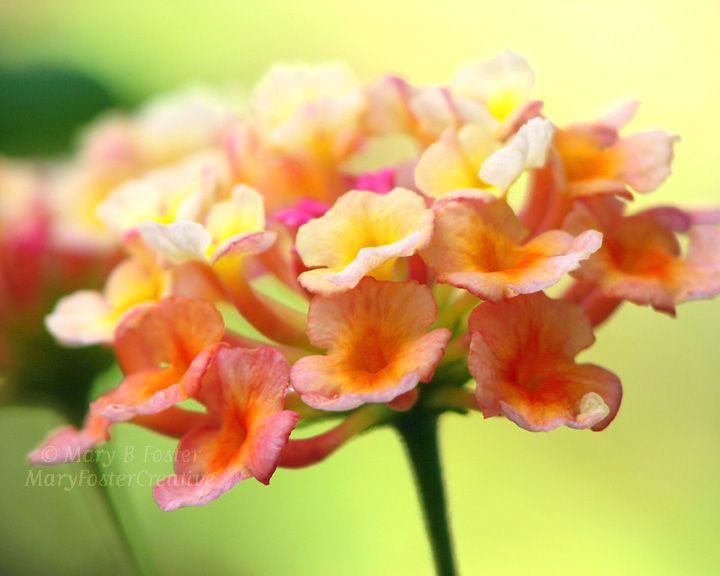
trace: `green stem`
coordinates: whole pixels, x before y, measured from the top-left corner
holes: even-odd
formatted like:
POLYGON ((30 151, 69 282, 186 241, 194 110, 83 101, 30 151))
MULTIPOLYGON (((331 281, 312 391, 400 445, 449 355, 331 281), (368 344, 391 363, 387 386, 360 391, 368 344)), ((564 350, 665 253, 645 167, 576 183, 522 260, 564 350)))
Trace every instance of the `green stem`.
POLYGON ((418 494, 424 515, 427 533, 431 544, 437 576, 456 576, 457 572, 454 559, 440 457, 438 439, 438 414, 426 412, 420 409, 415 409, 399 418, 396 425, 404 443, 413 471, 418 494))
POLYGON ((128 560, 133 573, 142 576, 146 573, 136 551, 128 530, 111 496, 109 486, 105 483, 101 481, 103 474, 103 469, 94 458, 87 464, 91 472, 97 476, 97 491, 103 506, 117 536, 119 544, 128 560))

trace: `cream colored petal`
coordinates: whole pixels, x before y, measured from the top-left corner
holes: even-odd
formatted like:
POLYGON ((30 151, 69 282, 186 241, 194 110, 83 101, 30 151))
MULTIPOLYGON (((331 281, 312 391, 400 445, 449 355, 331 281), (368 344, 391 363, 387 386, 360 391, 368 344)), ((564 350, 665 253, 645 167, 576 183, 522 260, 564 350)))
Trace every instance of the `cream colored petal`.
POLYGON ((472 123, 464 126, 458 131, 449 127, 442 135, 439 141, 429 147, 420 158, 415 170, 415 181, 419 189, 429 196, 439 198, 458 190, 478 189, 488 186, 479 178, 477 173, 483 161, 497 149, 499 144, 495 139, 490 126, 480 123, 472 123))
POLYGON ((51 313, 46 317, 45 322, 48 331, 60 342, 65 345, 81 346, 102 343, 108 343, 112 341, 115 324, 113 320, 112 312, 101 293, 93 291, 80 291, 60 299, 51 313))
POLYGON ((529 168, 539 168, 545 164, 548 150, 552 140, 553 132, 552 123, 548 120, 536 118, 531 120, 521 128, 508 145, 499 150, 484 161, 480 169, 479 176, 485 181, 503 191, 507 190, 523 171, 529 168))
POLYGON ((356 129, 365 106, 365 96, 357 78, 350 68, 343 64, 328 63, 314 66, 304 65, 280 65, 273 67, 259 83, 251 98, 251 108, 264 139, 270 146, 283 151, 334 155, 342 150, 344 142, 356 129))
POLYGON ((212 242, 212 238, 205 228, 197 222, 183 221, 169 224, 161 224, 154 222, 146 222, 140 225, 139 229, 143 238, 153 249, 173 263, 179 263, 191 260, 204 260, 212 242))
POLYGON ((254 189, 245 185, 238 185, 233 189, 232 198, 214 205, 207 216, 206 228, 215 243, 221 243, 232 237, 242 234, 261 231, 265 228, 265 217, 263 197, 254 189))
POLYGON ((451 91, 458 96, 484 102, 492 115, 500 121, 505 120, 521 105, 528 100, 534 83, 534 74, 527 61, 523 56, 513 52, 503 52, 492 58, 467 64, 458 71, 451 82, 451 91))

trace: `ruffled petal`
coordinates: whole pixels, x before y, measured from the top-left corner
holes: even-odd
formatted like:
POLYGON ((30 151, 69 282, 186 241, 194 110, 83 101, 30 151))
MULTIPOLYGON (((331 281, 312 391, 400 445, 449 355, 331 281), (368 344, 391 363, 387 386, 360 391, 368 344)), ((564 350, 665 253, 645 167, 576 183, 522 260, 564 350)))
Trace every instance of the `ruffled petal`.
POLYGON ((431 378, 449 340, 450 331, 443 329, 427 332, 437 316, 436 305, 429 290, 424 286, 409 282, 402 283, 380 282, 369 278, 364 280, 353 290, 332 296, 315 298, 310 307, 308 332, 312 345, 329 349, 326 356, 306 356, 293 365, 291 376, 293 386, 307 404, 324 410, 346 410, 367 402, 380 403, 388 402, 414 388, 419 381, 426 382, 431 378))
POLYGON ((615 375, 597 366, 575 364, 574 356, 593 342, 592 328, 579 307, 564 301, 553 301, 541 293, 495 303, 484 303, 474 310, 470 319, 471 343, 469 361, 470 371, 477 384, 475 395, 478 405, 486 417, 503 415, 525 429, 536 431, 550 430, 562 425, 577 428, 603 429, 614 417, 619 407, 622 393, 620 383, 615 375))
POLYGON ((319 268, 301 274, 298 281, 309 290, 323 294, 345 290, 354 287, 365 276, 392 278, 395 264, 398 259, 411 256, 427 244, 432 233, 433 214, 421 196, 407 189, 397 188, 388 194, 380 195, 365 191, 352 191, 342 196, 325 215, 309 222, 299 229, 296 242, 298 252, 306 266, 319 268))
POLYGON ((501 200, 487 202, 477 199, 460 199, 455 202, 444 204, 437 208, 434 236, 429 246, 421 252, 423 259, 437 272, 437 281, 465 289, 482 298, 493 300, 540 291, 556 283, 567 273, 578 268, 581 262, 600 247, 603 235, 593 230, 587 230, 576 237, 562 231, 550 231, 526 242, 528 233, 507 203, 501 200))

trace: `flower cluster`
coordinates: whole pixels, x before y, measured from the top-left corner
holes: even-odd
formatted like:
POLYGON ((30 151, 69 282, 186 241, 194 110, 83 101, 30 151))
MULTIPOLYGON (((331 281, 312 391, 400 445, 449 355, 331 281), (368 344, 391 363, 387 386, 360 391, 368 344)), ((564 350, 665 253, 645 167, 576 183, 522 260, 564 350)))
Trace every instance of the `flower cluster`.
POLYGON ((589 122, 555 127, 532 95, 534 74, 521 55, 506 53, 462 67, 447 85, 419 87, 392 75, 364 85, 342 64, 276 67, 255 87, 245 111, 219 96, 195 92, 152 105, 133 117, 113 117, 94 130, 82 150, 82 169, 72 174, 74 197, 98 237, 121 244, 124 255, 99 291, 80 291, 61 299, 45 323, 56 338, 67 345, 112 345, 125 379, 91 404, 84 427, 57 430, 29 458, 34 465, 69 461, 107 440, 114 425, 127 421, 180 439, 174 473, 153 489, 163 510, 208 503, 248 477, 267 483, 277 467, 297 468, 317 463, 357 434, 411 413, 480 412, 486 417, 503 416, 527 430, 544 432, 560 426, 601 431, 617 416, 622 394, 619 378, 600 366, 578 363, 575 357, 594 343, 594 329, 626 301, 674 314, 676 304, 720 293, 720 212, 661 207, 639 211, 630 208, 634 195, 652 192, 669 176, 676 136, 662 131, 625 134, 638 106, 627 102, 589 122), (316 436, 290 438, 296 426, 334 418, 340 421, 316 436))

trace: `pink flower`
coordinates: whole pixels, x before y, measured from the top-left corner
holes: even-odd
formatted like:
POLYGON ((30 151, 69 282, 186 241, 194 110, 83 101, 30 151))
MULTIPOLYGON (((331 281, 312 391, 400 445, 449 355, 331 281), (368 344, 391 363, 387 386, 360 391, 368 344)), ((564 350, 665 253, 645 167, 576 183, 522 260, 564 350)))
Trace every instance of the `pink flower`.
POLYGON ((117 329, 114 343, 118 361, 126 376, 125 380, 116 388, 102 396, 92 404, 92 411, 114 421, 128 420, 136 415, 157 413, 189 398, 195 393, 216 349, 223 346, 224 324, 221 316, 211 303, 179 297, 169 297, 150 307, 144 307, 127 316, 117 329))
POLYGON ((175 475, 159 482, 153 492, 162 510, 171 510, 185 506, 205 504, 217 498, 243 480, 253 477, 267 485, 277 466, 280 455, 298 418, 295 412, 283 410, 284 400, 288 390, 289 367, 282 355, 269 347, 256 350, 234 349, 220 349, 215 352, 208 370, 201 381, 197 396, 207 409, 207 420, 184 435, 176 452, 175 475))

